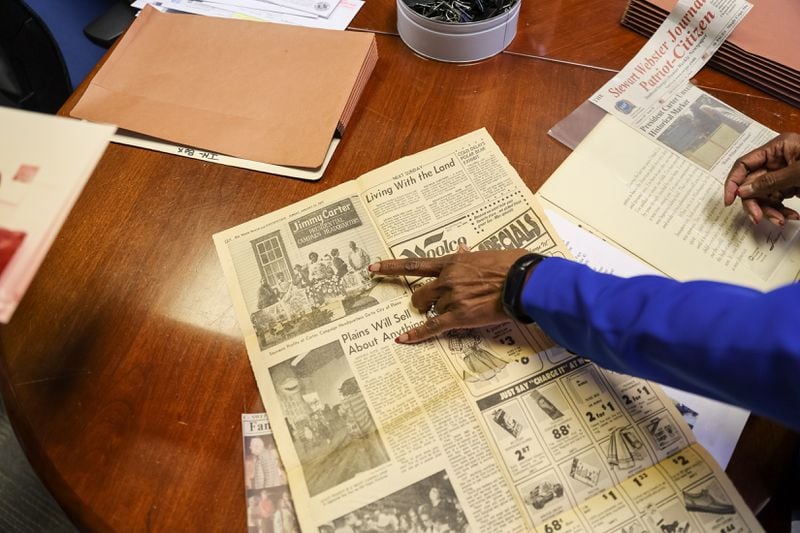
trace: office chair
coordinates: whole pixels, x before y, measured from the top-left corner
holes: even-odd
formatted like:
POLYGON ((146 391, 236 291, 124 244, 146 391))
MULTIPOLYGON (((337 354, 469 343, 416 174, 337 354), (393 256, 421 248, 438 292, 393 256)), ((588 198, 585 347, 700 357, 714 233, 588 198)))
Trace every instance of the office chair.
POLYGON ((0 0, 0 105, 52 113, 56 112, 97 63, 113 41, 133 21, 134 11, 127 1, 115 0, 0 0))

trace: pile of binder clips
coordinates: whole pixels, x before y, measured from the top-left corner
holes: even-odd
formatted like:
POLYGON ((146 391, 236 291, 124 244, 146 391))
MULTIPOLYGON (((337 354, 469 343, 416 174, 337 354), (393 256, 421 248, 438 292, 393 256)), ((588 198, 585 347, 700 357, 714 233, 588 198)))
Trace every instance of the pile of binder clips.
POLYGON ((476 22, 489 19, 508 11, 513 7, 517 0, 403 0, 412 10, 431 20, 455 23, 463 23, 476 22))

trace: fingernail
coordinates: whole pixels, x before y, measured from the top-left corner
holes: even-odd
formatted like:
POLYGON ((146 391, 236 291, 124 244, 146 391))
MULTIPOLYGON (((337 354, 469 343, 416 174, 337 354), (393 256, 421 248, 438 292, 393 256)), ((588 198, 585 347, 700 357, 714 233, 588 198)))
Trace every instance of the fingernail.
POLYGON ((372 272, 376 272, 380 271, 380 263, 373 263, 368 266, 368 271, 372 272))
POLYGON ((777 226, 781 226, 783 225, 783 221, 782 220, 775 217, 770 217, 770 221, 775 225, 777 226))
POLYGON ((751 184, 746 184, 738 188, 738 193, 740 196, 743 195, 749 195, 753 193, 753 189, 751 184))
POLYGON ((409 336, 405 333, 402 334, 395 338, 395 342, 399 344, 403 344, 407 342, 409 338, 409 336))
POLYGON ((753 225, 756 225, 757 223, 754 216, 752 215, 748 215, 748 217, 750 221, 753 225))

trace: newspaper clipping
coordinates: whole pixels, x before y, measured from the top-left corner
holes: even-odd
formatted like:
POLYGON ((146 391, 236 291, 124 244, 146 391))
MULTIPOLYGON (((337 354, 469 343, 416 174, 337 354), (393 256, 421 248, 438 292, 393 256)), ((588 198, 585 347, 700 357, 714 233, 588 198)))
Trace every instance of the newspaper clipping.
POLYGON ((738 155, 749 151, 775 136, 774 132, 689 83, 690 78, 697 73, 753 6, 743 0, 681 0, 642 50, 615 76, 591 97, 591 101, 635 129, 697 165, 721 183, 738 155))
MULTIPOLYGON (((800 234, 800 226, 791 224, 778 228, 766 221, 753 226, 741 210, 727 209, 720 200, 721 186, 735 159, 763 144, 777 134, 688 83, 687 77, 695 73, 715 49, 714 23, 725 30, 719 34, 726 36, 750 6, 741 0, 680 1, 668 18, 637 56, 589 100, 607 111, 559 168, 538 191, 537 196, 660 271, 679 280, 696 279, 699 272, 706 278, 767 290, 799 278, 800 254, 795 244, 800 234), (688 59, 696 55, 689 69, 677 64, 650 87, 639 79, 646 65, 688 59), (680 58, 656 53, 681 34, 699 36, 680 58), (575 186, 580 186, 584 194, 574 195, 575 186), (588 171, 593 179, 583 179, 588 171)), ((581 106, 568 129, 574 127, 585 114, 595 116, 596 107, 581 106)), ((565 129, 558 134, 568 138, 569 134, 565 129)), ((798 200, 789 199, 789 207, 798 200)))
POLYGON ((291 497, 285 472, 279 456, 266 413, 242 414, 242 427, 247 514, 248 533, 292 533, 300 531, 291 497))
POLYGON ((397 345, 393 338, 426 320, 410 304, 410 294, 427 279, 398 280, 368 276, 365 266, 378 258, 434 257, 454 252, 462 242, 474 249, 524 248, 548 255, 566 254, 534 198, 485 130, 480 130, 375 170, 326 192, 214 236, 255 375, 286 470, 303 532, 347 533, 372 531, 439 532, 518 531, 751 531, 761 529, 725 475, 695 442, 689 428, 657 385, 635 378, 609 373, 554 344, 540 329, 511 322, 487 328, 459 330, 418 345, 397 345))

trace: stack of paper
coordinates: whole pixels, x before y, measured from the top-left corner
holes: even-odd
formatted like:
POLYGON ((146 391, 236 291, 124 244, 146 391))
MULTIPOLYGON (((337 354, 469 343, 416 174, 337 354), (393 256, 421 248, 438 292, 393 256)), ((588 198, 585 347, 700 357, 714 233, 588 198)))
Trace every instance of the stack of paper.
MULTIPOLYGON (((710 65, 765 92, 796 106, 800 106, 800 31, 800 3, 795 0, 750 0, 754 7, 709 62, 710 65)), ((666 17, 675 4, 677 0, 629 0, 621 21, 623 25, 647 36, 652 35, 666 17)))
MULTIPOLYGON (((679 280, 707 279, 767 290, 795 281, 800 274, 800 224, 789 223, 780 229, 765 221, 754 227, 740 208, 723 206, 722 198, 723 183, 736 158, 773 138, 776 133, 687 82, 723 42, 730 42, 739 21, 747 21, 753 7, 744 0, 681 1, 638 54, 590 98, 591 103, 607 112, 536 194, 568 217, 665 274, 679 280)), ((786 203, 796 210, 797 198, 786 203)))
POLYGON ((211 162, 220 154, 268 164, 313 169, 321 167, 329 154, 334 133, 342 133, 377 61, 377 47, 372 33, 342 32, 247 21, 159 13, 148 6, 131 26, 71 112, 72 116, 99 122, 114 123, 127 130, 182 145, 187 151, 207 153, 211 162))
POLYGON ((215 0, 136 0, 131 6, 141 9, 149 5, 163 12, 178 12, 226 18, 245 19, 328 29, 344 30, 349 24, 363 5, 364 0, 215 0))
POLYGON ((98 125, 46 115, 0 107, 0 222, 0 322, 8 322, 52 243, 112 136, 115 127, 98 125))

